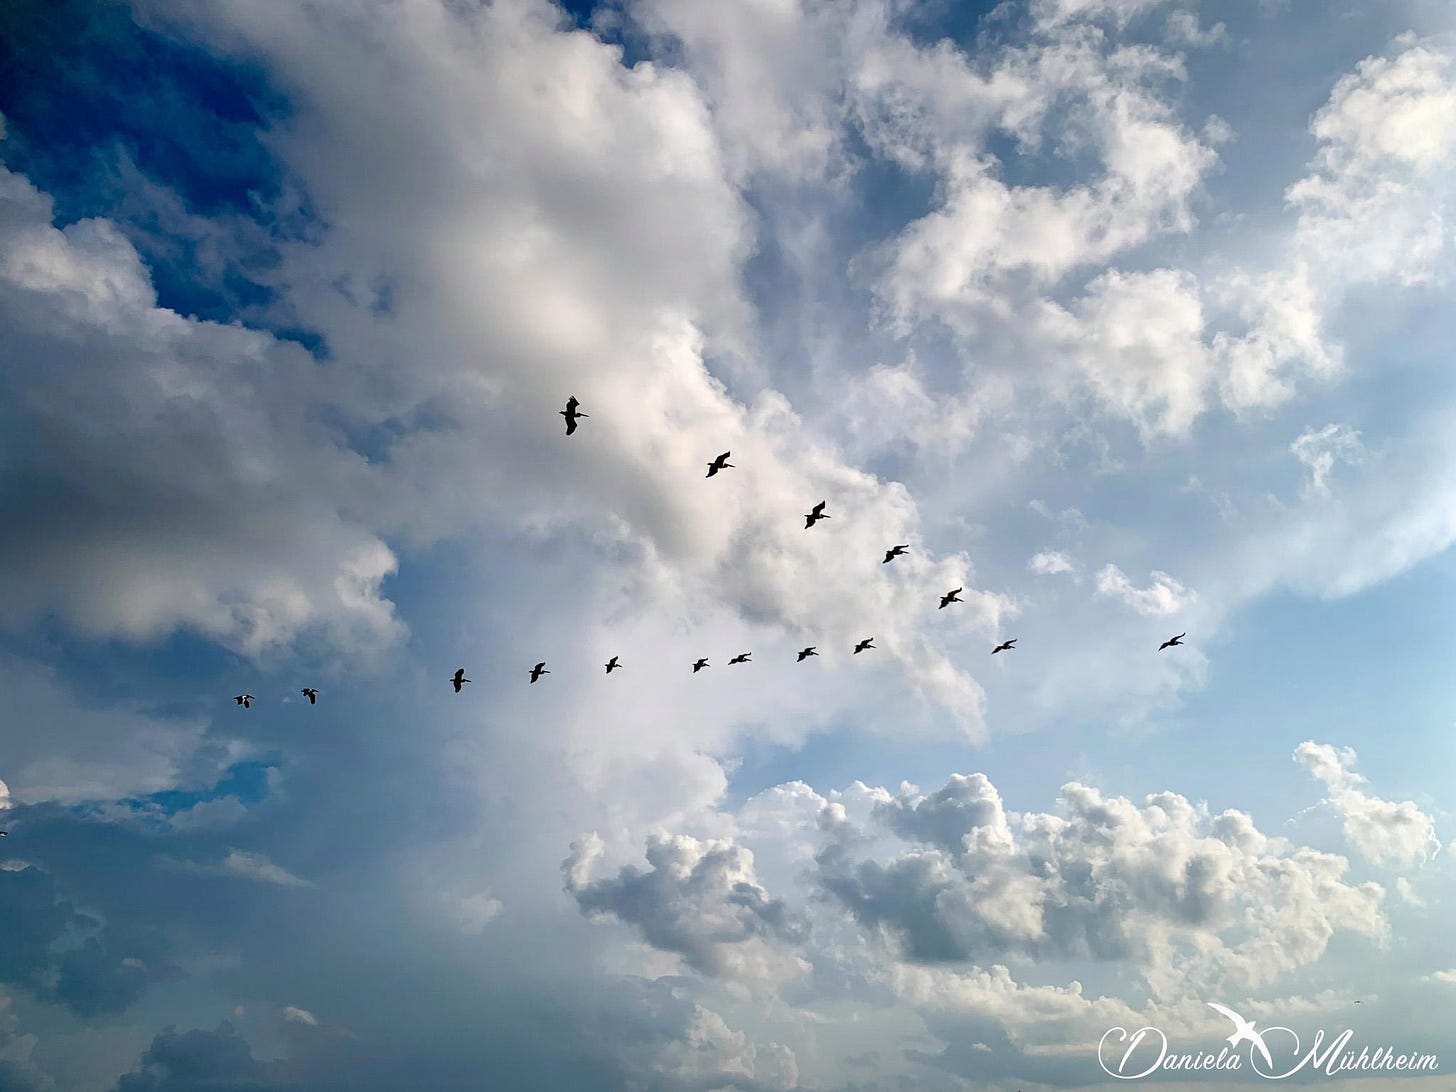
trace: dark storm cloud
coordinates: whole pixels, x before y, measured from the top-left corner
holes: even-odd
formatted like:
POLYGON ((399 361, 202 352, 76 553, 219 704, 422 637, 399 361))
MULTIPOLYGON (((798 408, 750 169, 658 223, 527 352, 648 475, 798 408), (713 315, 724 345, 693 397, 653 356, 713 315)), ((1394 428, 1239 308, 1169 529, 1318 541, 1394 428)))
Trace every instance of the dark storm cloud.
POLYGON ((119 1013, 129 1007, 156 975, 142 955, 156 961, 161 949, 156 939, 137 938, 120 939, 114 929, 79 911, 68 901, 58 901, 53 876, 31 865, 16 870, 0 870, 0 956, 0 981, 25 987, 41 999, 60 1004, 81 1017, 95 1017, 119 1013))

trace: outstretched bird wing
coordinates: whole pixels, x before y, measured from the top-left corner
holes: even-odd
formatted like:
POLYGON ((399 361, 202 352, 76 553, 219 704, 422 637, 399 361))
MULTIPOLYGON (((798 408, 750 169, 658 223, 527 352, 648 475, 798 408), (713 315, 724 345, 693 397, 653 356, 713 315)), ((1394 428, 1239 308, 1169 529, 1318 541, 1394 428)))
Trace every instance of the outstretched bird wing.
POLYGON ((1243 1018, 1228 1008, 1218 1003, 1212 1002, 1208 1002, 1209 1007, 1220 1013, 1234 1022, 1236 1028, 1241 1027, 1244 1023, 1243 1018))

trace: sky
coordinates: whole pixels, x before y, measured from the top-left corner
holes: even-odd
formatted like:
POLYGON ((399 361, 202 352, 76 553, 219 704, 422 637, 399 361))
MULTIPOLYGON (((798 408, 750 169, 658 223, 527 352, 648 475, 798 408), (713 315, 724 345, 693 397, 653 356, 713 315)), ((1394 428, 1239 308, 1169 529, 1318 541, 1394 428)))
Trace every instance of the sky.
MULTIPOLYGON (((1256 1022, 1281 1072, 1323 1040, 1439 1059, 1436 1073, 1298 1072, 1292 1085, 1449 1088, 1456 981, 1449 787, 1456 778, 1456 551, 1456 308, 1456 15, 1444 0, 835 0, 618 0, 560 6, 547 0, 17 0, 0 7, 0 859, 0 1092, 390 1092, 493 1088, 569 1092, 996 1092, 1124 1087, 1157 1053, 1217 1055, 1234 1028, 1213 1002, 1256 1022), (575 395, 588 417, 567 437, 559 411, 575 395), (1127 1035, 1156 1028, 1119 1072, 1127 1035)), ((1245 1041, 1237 1070, 1152 1072, 1139 1082, 1167 1089, 1266 1087, 1245 1041)))

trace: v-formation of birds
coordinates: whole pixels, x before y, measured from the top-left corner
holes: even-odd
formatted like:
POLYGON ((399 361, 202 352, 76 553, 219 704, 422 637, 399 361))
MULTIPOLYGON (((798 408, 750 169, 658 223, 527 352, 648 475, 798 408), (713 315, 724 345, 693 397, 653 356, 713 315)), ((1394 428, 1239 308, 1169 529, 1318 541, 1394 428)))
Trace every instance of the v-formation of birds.
MULTIPOLYGON (((580 401, 573 395, 559 413, 565 420, 567 437, 575 434, 580 420, 588 419, 590 415, 580 411, 580 401)), ((730 451, 725 451, 707 463, 707 478, 712 478, 724 470, 733 468, 730 451)), ((805 529, 812 529, 819 521, 832 518, 825 510, 827 502, 820 500, 805 516, 805 529)), ((886 550, 882 563, 887 564, 909 551, 909 544, 898 544, 886 550)), ((964 588, 958 587, 941 596, 938 610, 962 601, 959 597, 964 588)), ((465 675, 465 668, 460 668, 449 678, 455 693, 461 693, 464 684, 472 682, 465 675)), ((542 660, 529 670, 529 682, 533 684, 550 672, 542 660)), ((871 637, 858 642, 853 651, 854 656, 876 648, 871 637)), ((990 654, 1015 650, 1017 639, 1013 638, 996 645, 990 654)), ((798 652, 797 663, 818 655, 817 646, 808 646, 798 652)), ((1186 632, 1164 641, 1157 651, 1181 645, 1186 632)), ((728 661, 731 666, 752 662, 751 653, 745 652, 736 655, 728 661)), ((613 656, 605 665, 606 674, 610 674, 623 666, 618 656, 613 656)), ((239 706, 250 708, 254 698, 251 694, 240 694, 233 699, 239 706)), ((704 656, 693 663, 691 669, 694 674, 712 665, 704 656)), ((311 687, 300 690, 311 705, 316 704, 318 691, 311 687)))

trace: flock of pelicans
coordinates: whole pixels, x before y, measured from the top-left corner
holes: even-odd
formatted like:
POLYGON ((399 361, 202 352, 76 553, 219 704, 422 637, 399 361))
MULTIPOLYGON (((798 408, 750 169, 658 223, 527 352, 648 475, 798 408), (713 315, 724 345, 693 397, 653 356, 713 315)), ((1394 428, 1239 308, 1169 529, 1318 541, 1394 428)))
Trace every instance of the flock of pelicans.
MULTIPOLYGON (((566 421, 566 435, 571 436, 577 431, 579 421, 591 416, 580 411, 580 401, 574 396, 567 401, 565 409, 558 412, 566 421)), ((725 451, 707 464, 707 479, 735 466, 728 461, 732 452, 725 451)), ((825 511, 826 501, 820 501, 805 516, 805 529, 812 529, 817 522, 831 518, 825 511)), ((459 668, 449 679, 456 694, 461 693, 463 685, 473 681, 466 677, 464 668, 459 668)), ((886 565, 909 550, 909 544, 898 544, 886 550, 882 563, 886 565)), ((959 597, 964 588, 959 587, 941 596, 938 610, 962 601, 959 597)), ((529 681, 533 684, 549 671, 544 660, 535 664, 529 671, 529 681)), ((852 651, 856 655, 876 648, 872 636, 858 642, 852 651)), ((1012 638, 997 645, 991 650, 992 655, 1016 649, 1016 639, 1012 638)), ((245 693, 234 696, 235 704, 248 709, 255 699, 253 695, 245 693)), ((818 655, 816 646, 808 646, 798 652, 797 663, 818 655)), ((1158 651, 1181 645, 1185 632, 1162 642, 1158 651)), ((751 652, 742 652, 727 661, 732 665, 751 662, 751 652)), ((306 686, 300 691, 311 704, 316 704, 318 689, 306 686)), ((614 656, 604 665, 607 675, 622 666, 618 656, 614 656)), ((694 674, 710 666, 709 660, 705 657, 695 661, 690 668, 694 674)))
MULTIPOLYGON (((571 396, 561 414, 566 420, 566 435, 575 434, 578 421, 590 415, 579 412, 579 400, 571 396)), ((734 467, 728 460, 732 452, 724 452, 708 463, 707 477, 711 478, 723 470, 734 467)), ((825 512, 826 502, 820 501, 805 516, 805 528, 810 529, 820 520, 832 518, 825 512)), ((464 684, 472 682, 465 675, 465 668, 460 668, 449 678, 455 693, 461 693, 464 684)), ((961 601, 960 594, 964 588, 956 588, 941 596, 938 610, 961 601)), ((886 550, 882 563, 886 564, 909 551, 909 544, 900 544, 886 550)), ((544 660, 535 664, 529 673, 529 681, 533 684, 549 671, 544 660)), ((858 642, 852 652, 856 655, 876 648, 872 636, 858 642)), ((992 654, 1014 650, 1017 642, 1014 638, 1002 642, 991 650, 992 654)), ((312 706, 316 704, 319 691, 313 687, 303 687, 300 692, 312 706)), ((249 692, 233 697, 239 707, 250 708, 255 699, 249 692)), ((1187 633, 1183 633, 1162 642, 1158 651, 1180 645, 1187 633)), ((798 652, 797 663, 818 655, 816 646, 808 646, 798 652)), ((751 663, 751 652, 742 652, 730 658, 729 665, 751 663)), ((622 666, 618 656, 613 656, 605 665, 607 675, 622 666)), ((696 673, 709 666, 709 661, 705 656, 692 663, 692 672, 696 673)), ((0 830, 0 836, 6 836, 7 832, 0 830)))

